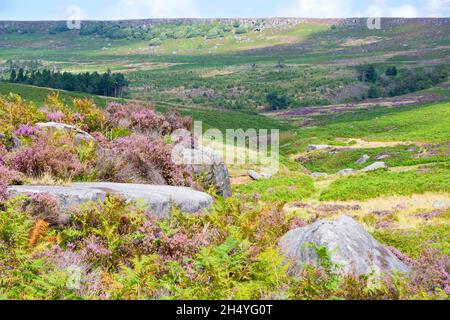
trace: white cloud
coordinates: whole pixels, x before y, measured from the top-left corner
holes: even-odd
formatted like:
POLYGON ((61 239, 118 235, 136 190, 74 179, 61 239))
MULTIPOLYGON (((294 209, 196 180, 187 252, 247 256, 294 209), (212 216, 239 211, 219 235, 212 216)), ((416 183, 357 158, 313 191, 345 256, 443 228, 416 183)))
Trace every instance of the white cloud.
POLYGON ((397 6, 389 6, 386 0, 378 0, 373 4, 369 6, 366 10, 366 15, 370 17, 395 17, 412 18, 418 16, 418 12, 417 8, 411 5, 404 4, 397 6))
POLYGON ((199 16, 197 3, 196 0, 119 0, 109 11, 108 17, 111 19, 134 19, 157 18, 194 18, 199 16))
POLYGON ((410 18, 417 17, 418 15, 417 10, 414 6, 408 5, 401 5, 401 6, 389 8, 390 14, 390 16, 395 17, 401 17, 410 18))
POLYGON ((313 1, 309 0, 294 0, 288 5, 277 10, 276 15, 290 17, 290 16, 310 18, 337 18, 348 17, 353 15, 351 1, 347 0, 317 0, 313 1))
POLYGON ((427 0, 425 4, 425 9, 426 13, 428 16, 439 17, 446 17, 450 16, 450 0, 427 0))
MULTIPOLYGON (((290 4, 282 8, 277 11, 277 16, 290 16, 314 18, 334 18, 357 17, 362 17, 366 16, 373 17, 405 17, 409 18, 418 16, 418 12, 417 8, 411 5, 405 4, 397 6, 389 6, 386 0, 374 0, 374 3, 368 7, 365 11, 361 12, 356 10, 354 6, 352 5, 353 1, 349 0, 293 0, 290 4)), ((450 0, 428 0, 434 2, 449 2, 450 0)))

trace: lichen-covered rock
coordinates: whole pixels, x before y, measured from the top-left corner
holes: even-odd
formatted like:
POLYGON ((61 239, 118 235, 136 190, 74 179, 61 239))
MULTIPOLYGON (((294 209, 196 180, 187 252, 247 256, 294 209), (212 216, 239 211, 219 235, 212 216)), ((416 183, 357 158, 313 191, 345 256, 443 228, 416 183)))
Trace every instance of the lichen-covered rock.
POLYGON ((178 152, 180 158, 176 161, 183 164, 192 170, 194 174, 202 178, 203 187, 208 188, 212 186, 216 189, 217 194, 225 198, 230 197, 232 193, 229 173, 223 158, 211 149, 207 148, 198 147, 193 149, 185 148, 178 152))
POLYGON ((65 131, 70 134, 74 134, 75 142, 78 144, 84 142, 82 141, 90 142, 88 141, 93 141, 94 139, 90 134, 74 126, 62 123, 52 122, 47 122, 45 123, 38 123, 37 122, 36 127, 49 130, 65 131))
POLYGON ((377 272, 388 273, 394 270, 401 272, 409 272, 408 267, 395 256, 391 251, 376 240, 356 222, 350 217, 344 216, 332 221, 320 221, 302 228, 296 229, 289 232, 280 240, 280 246, 283 252, 287 257, 295 262, 294 272, 299 272, 304 264, 318 264, 318 258, 316 250, 307 245, 312 243, 318 246, 325 247, 331 252, 331 261, 341 266, 341 273, 368 274, 374 271, 377 272))
POLYGON ((107 194, 113 194, 121 196, 130 201, 140 199, 146 202, 149 206, 151 210, 151 214, 156 217, 165 218, 169 216, 172 205, 184 212, 191 213, 196 213, 208 208, 213 202, 213 198, 209 195, 205 193, 196 191, 190 188, 154 185, 128 184, 99 182, 95 183, 77 183, 67 186, 12 186, 7 189, 11 196, 24 194, 29 195, 34 195, 47 193, 57 199, 62 213, 87 202, 105 200, 107 194))

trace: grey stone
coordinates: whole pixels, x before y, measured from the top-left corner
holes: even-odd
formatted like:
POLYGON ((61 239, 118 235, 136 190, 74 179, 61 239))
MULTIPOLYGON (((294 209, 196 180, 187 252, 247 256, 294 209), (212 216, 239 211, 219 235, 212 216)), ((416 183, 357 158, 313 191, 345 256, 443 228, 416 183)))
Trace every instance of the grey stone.
POLYGON ((367 172, 374 171, 382 169, 386 169, 388 168, 385 162, 376 162, 371 165, 363 169, 362 171, 367 172))
POLYGON ((357 173, 357 170, 349 168, 348 169, 344 169, 339 171, 336 175, 343 176, 349 175, 357 173))
POLYGON ((350 217, 344 216, 332 221, 320 221, 302 228, 296 229, 289 232, 280 240, 280 246, 286 257, 294 262, 293 272, 296 273, 302 270, 304 264, 315 264, 319 263, 316 251, 307 244, 314 244, 322 247, 326 247, 331 254, 331 261, 340 266, 340 272, 348 274, 351 273, 359 275, 374 272, 386 273, 396 270, 400 272, 408 272, 409 268, 394 255, 389 249, 382 245, 376 240, 356 222, 350 217))
POLYGON ((184 148, 176 155, 180 157, 176 162, 186 165, 193 171, 195 175, 201 176, 204 188, 209 188, 210 186, 214 186, 218 194, 223 197, 226 198, 230 197, 232 193, 230 179, 228 170, 224 162, 223 158, 211 149, 198 147, 194 149, 184 148))
POLYGON ((363 164, 370 160, 370 156, 366 155, 363 155, 360 159, 355 162, 358 164, 363 164))
POLYGON ((433 203, 433 208, 436 209, 445 209, 450 208, 450 201, 446 202, 447 201, 437 201, 433 203))
POLYGON ((320 150, 324 150, 333 148, 332 146, 328 145, 309 145, 307 151, 308 152, 310 152, 320 150))
POLYGON ((93 141, 94 139, 90 134, 74 126, 62 123, 52 122, 48 122, 44 123, 37 123, 36 125, 38 128, 51 130, 64 131, 74 135, 75 141, 78 144, 84 141, 93 141))
POLYGON ((29 195, 47 193, 58 199, 62 211, 67 211, 84 203, 93 201, 104 200, 107 194, 115 194, 123 197, 129 201, 141 199, 150 207, 151 213, 154 217, 166 218, 169 216, 172 205, 184 212, 191 213, 196 213, 208 208, 213 202, 213 198, 208 194, 184 187, 179 187, 137 184, 127 184, 100 182, 94 183, 77 183, 67 186, 35 186, 31 185, 21 186, 12 186, 7 189, 11 196, 25 194, 29 195))
POLYGON ((248 173, 248 175, 254 180, 258 180, 269 179, 273 176, 272 175, 265 173, 259 173, 253 170, 249 170, 248 173))
POLYGON ((314 172, 316 173, 311 173, 310 176, 314 178, 323 177, 325 177, 329 175, 326 173, 318 172, 314 172))
POLYGON ((375 160, 379 161, 389 158, 389 154, 382 154, 375 158, 375 160))

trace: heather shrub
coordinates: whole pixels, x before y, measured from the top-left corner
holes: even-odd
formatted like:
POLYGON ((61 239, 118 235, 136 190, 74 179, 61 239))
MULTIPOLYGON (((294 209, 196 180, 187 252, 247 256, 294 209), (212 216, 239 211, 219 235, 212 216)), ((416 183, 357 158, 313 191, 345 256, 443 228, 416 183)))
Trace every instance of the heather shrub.
POLYGON ((184 118, 175 112, 171 112, 165 115, 159 114, 153 109, 147 106, 142 106, 135 103, 126 104, 110 103, 106 110, 108 117, 108 122, 112 128, 123 128, 130 129, 138 133, 153 137, 157 137, 163 135, 167 135, 178 129, 190 129, 192 123, 192 119, 188 117, 184 118))
POLYGON ((14 129, 23 124, 33 124, 37 122, 41 121, 45 119, 45 114, 39 111, 37 107, 31 102, 27 102, 23 100, 19 95, 11 94, 7 96, 0 95, 0 132, 7 133, 14 131, 14 129))
POLYGON ((6 167, 2 164, 1 157, 0 159, 0 202, 5 201, 8 197, 7 187, 14 182, 18 182, 21 178, 19 173, 6 167))
POLYGON ((23 173, 33 177, 37 177, 45 174, 49 174, 62 179, 71 179, 82 173, 83 167, 77 157, 73 139, 65 133, 56 132, 52 134, 46 133, 41 133, 31 137, 30 144, 27 146, 10 155, 8 161, 13 168, 23 173))
POLYGON ((35 217, 41 218, 47 222, 51 224, 56 225, 63 222, 61 214, 59 207, 59 203, 57 199, 51 195, 46 193, 38 194, 32 196, 24 202, 23 207, 24 211, 35 217))
POLYGON ((74 99, 73 102, 76 112, 73 117, 76 122, 81 122, 85 128, 82 128, 91 131, 99 131, 103 130, 103 128, 107 120, 107 116, 99 109, 98 109, 93 101, 88 99, 74 99))
POLYGON ((44 111, 46 115, 48 120, 52 119, 56 122, 62 122, 70 124, 73 124, 72 112, 68 106, 59 98, 59 93, 55 91, 48 95, 48 97, 46 98, 44 111))
POLYGON ((103 180, 127 183, 139 183, 166 184, 180 186, 189 184, 190 173, 182 166, 174 164, 172 160, 172 147, 160 139, 151 141, 147 136, 135 134, 129 137, 119 138, 105 144, 99 150, 97 156, 98 161, 96 167, 98 177, 103 180))
POLYGON ((23 138, 29 137, 37 133, 37 129, 35 127, 27 125, 23 125, 18 128, 18 129, 14 131, 14 133, 16 136, 25 137, 23 138))
POLYGON ((429 248, 423 251, 420 258, 412 263, 412 272, 411 276, 412 284, 416 290, 425 290, 429 293, 432 294, 439 290, 445 292, 445 294, 450 295, 450 256, 443 254, 437 250, 429 248))

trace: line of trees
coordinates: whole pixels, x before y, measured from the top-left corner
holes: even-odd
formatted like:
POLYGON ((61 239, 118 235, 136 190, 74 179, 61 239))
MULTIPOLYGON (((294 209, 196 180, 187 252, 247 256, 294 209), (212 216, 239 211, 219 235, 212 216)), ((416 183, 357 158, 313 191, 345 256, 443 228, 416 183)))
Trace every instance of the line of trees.
POLYGON ((29 72, 25 71, 21 67, 17 72, 16 69, 11 70, 10 74, 9 81, 15 83, 20 83, 33 85, 41 87, 46 87, 71 91, 78 91, 92 94, 116 97, 122 97, 124 88, 128 86, 128 82, 123 74, 119 73, 111 73, 111 71, 101 74, 97 72, 89 73, 90 72, 75 74, 67 72, 53 72, 49 70, 41 70, 29 72))

